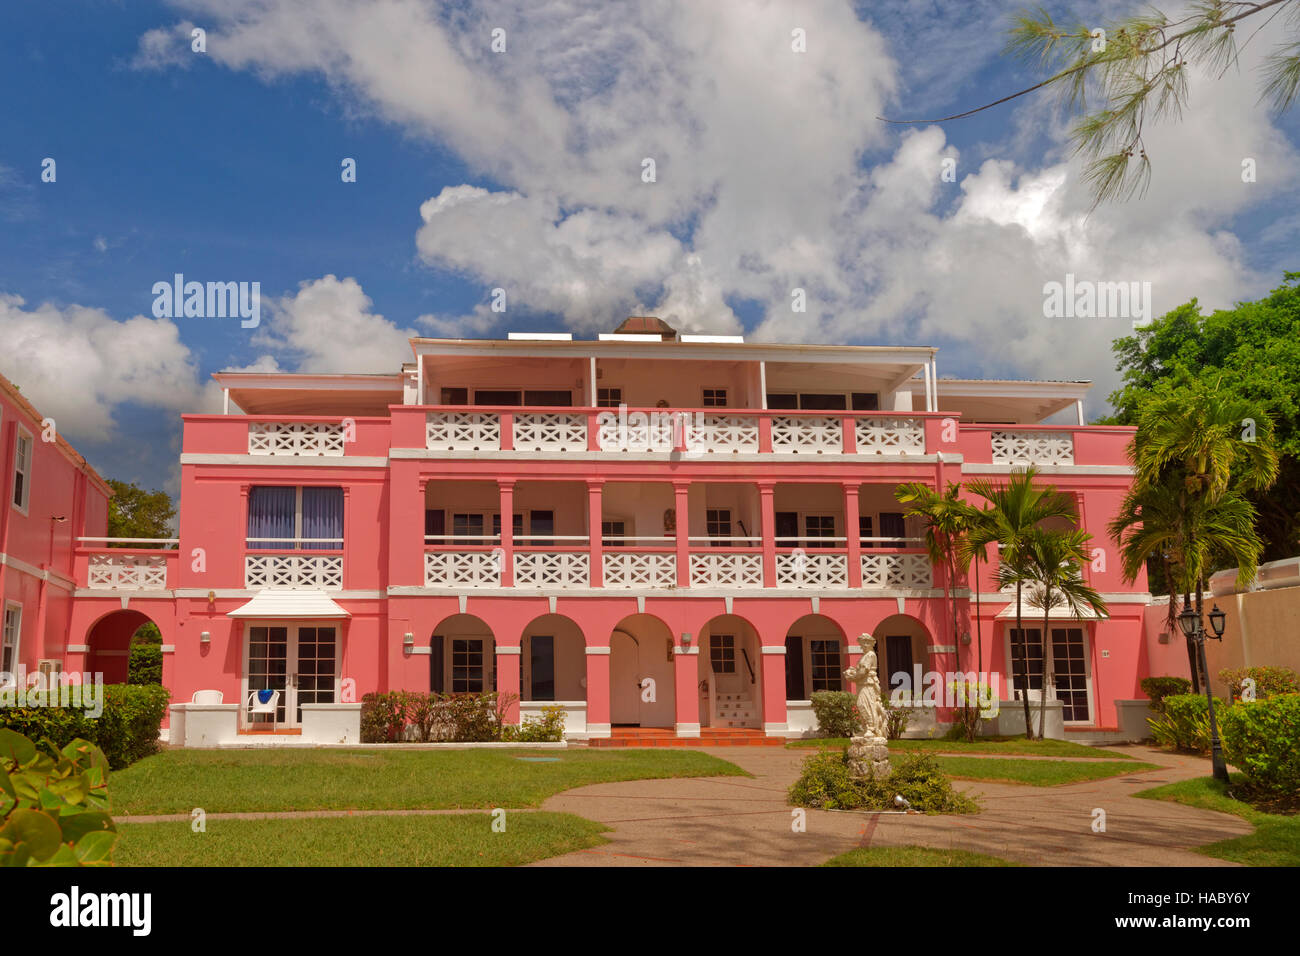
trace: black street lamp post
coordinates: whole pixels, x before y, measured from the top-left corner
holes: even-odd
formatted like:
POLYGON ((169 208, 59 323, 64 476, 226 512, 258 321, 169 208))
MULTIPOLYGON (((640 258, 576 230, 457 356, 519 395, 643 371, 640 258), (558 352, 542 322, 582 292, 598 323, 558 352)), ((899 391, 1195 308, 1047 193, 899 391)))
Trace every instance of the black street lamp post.
MULTIPOLYGON (((1184 609, 1178 617, 1180 627, 1185 636, 1193 639, 1197 648, 1200 669, 1205 678, 1205 690, 1207 698, 1211 738, 1211 750, 1213 777, 1225 784, 1229 783, 1229 777, 1221 746, 1220 738, 1218 733, 1214 699, 1210 685, 1205 652, 1205 641, 1207 637, 1201 616, 1189 606, 1184 609)), ((1215 604, 1209 616, 1215 639, 1221 640, 1224 631, 1226 615, 1215 604)))

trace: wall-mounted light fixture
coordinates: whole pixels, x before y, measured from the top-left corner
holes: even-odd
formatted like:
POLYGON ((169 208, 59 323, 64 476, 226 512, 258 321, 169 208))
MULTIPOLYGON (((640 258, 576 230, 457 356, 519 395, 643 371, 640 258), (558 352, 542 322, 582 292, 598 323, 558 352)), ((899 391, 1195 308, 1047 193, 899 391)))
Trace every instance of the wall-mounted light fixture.
POLYGON ((200 644, 206 644, 210 643, 211 639, 211 635, 209 631, 201 631, 200 636, 200 644))
POLYGON ((406 632, 404 635, 404 643, 406 646, 410 646, 414 645, 414 634, 411 632, 406 632))
POLYGON ((681 645, 685 650, 690 648, 692 640, 692 634, 684 632, 681 635, 681 645))

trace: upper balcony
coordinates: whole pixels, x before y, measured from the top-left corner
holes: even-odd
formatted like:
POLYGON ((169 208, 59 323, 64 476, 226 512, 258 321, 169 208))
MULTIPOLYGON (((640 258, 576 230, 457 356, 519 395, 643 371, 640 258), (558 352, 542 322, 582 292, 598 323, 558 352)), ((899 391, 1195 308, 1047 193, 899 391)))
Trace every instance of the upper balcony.
POLYGON ((388 417, 257 415, 184 415, 183 462, 230 463, 247 460, 242 455, 271 462, 310 461, 314 464, 324 464, 330 459, 340 459, 337 464, 383 464, 388 453, 390 426, 388 417))
POLYGON ((80 537, 74 553, 74 578, 78 586, 97 591, 164 591, 176 586, 176 574, 179 560, 178 539, 134 539, 99 537, 80 537))

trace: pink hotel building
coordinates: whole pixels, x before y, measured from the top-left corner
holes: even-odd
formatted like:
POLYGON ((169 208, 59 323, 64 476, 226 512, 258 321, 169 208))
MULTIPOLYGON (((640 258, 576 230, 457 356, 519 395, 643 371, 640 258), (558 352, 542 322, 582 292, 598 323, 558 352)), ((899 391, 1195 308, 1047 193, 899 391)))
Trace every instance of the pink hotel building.
MULTIPOLYGON (((592 342, 555 334, 513 334, 505 341, 411 339, 414 358, 390 374, 218 373, 226 413, 185 415, 178 540, 124 548, 103 539, 103 508, 93 500, 79 519, 64 647, 39 651, 63 668, 123 680, 129 636, 147 619, 164 635, 163 679, 175 702, 168 731, 174 743, 225 743, 255 730, 323 742, 355 741, 360 697, 372 690, 500 691, 518 696, 512 720, 560 704, 572 737, 602 738, 632 726, 680 737, 803 735, 815 726, 809 699, 815 690, 843 688, 842 671, 861 657, 860 635, 875 635, 884 681, 898 673, 958 671, 957 646, 968 671, 982 634, 982 670, 997 673, 1003 699, 1011 698, 1014 597, 998 592, 988 565, 959 582, 956 623, 940 569, 924 553, 921 528, 893 496, 896 484, 1000 477, 1030 463, 1077 501, 1080 520, 1103 552, 1085 574, 1110 605, 1105 619, 1051 618, 1059 733, 1117 728, 1116 702, 1134 698, 1150 666, 1143 626, 1146 580, 1126 586, 1105 531, 1131 481, 1124 450, 1132 429, 1082 424, 1086 382, 939 380, 933 348, 806 346, 746 343, 737 337, 679 335, 657 319, 637 318, 592 342), (250 714, 251 692, 278 690, 274 714, 250 714), (1074 411, 1077 424, 1045 425, 1047 417, 1074 411)), ((1033 698, 1042 656, 1041 611, 1025 606, 1033 698)), ((1003 708, 1001 730, 1013 730, 1018 708, 1003 708)), ((920 731, 946 715, 941 708, 913 724, 920 731)))

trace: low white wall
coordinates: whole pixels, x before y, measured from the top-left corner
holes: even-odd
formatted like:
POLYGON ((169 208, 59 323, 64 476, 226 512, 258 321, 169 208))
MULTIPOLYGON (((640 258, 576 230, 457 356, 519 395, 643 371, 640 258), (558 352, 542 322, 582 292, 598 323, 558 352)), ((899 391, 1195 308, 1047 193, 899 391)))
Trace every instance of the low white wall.
POLYGON ((360 718, 362 705, 358 703, 318 703, 299 705, 302 715, 301 742, 320 744, 355 744, 360 742, 360 718))
POLYGON ((585 736, 587 732, 587 702, 582 700, 576 701, 521 701, 519 705, 521 725, 524 718, 529 717, 541 720, 543 708, 550 707, 563 707, 565 712, 564 730, 565 736, 585 736))
POLYGON ((239 704, 202 704, 184 703, 171 705, 169 709, 171 717, 170 724, 169 745, 176 747, 214 747, 235 742, 238 734, 239 704))
POLYGON ((1154 715, 1149 699, 1116 699, 1115 704, 1117 715, 1117 726, 1125 741, 1139 742, 1153 738, 1148 719, 1154 715))
POLYGON ((817 729, 817 720, 810 700, 787 700, 787 737, 814 737, 817 729))
MULTIPOLYGON (((995 718, 984 721, 980 731, 980 736, 1022 736, 1026 732, 1022 701, 1013 701, 1001 700, 999 704, 999 715, 995 718)), ((1044 737, 1051 739, 1065 740, 1063 716, 1063 705, 1061 701, 1048 701, 1046 707, 1046 727, 1044 737)), ((1030 701, 1030 719, 1036 732, 1038 728, 1040 701, 1030 701)))

